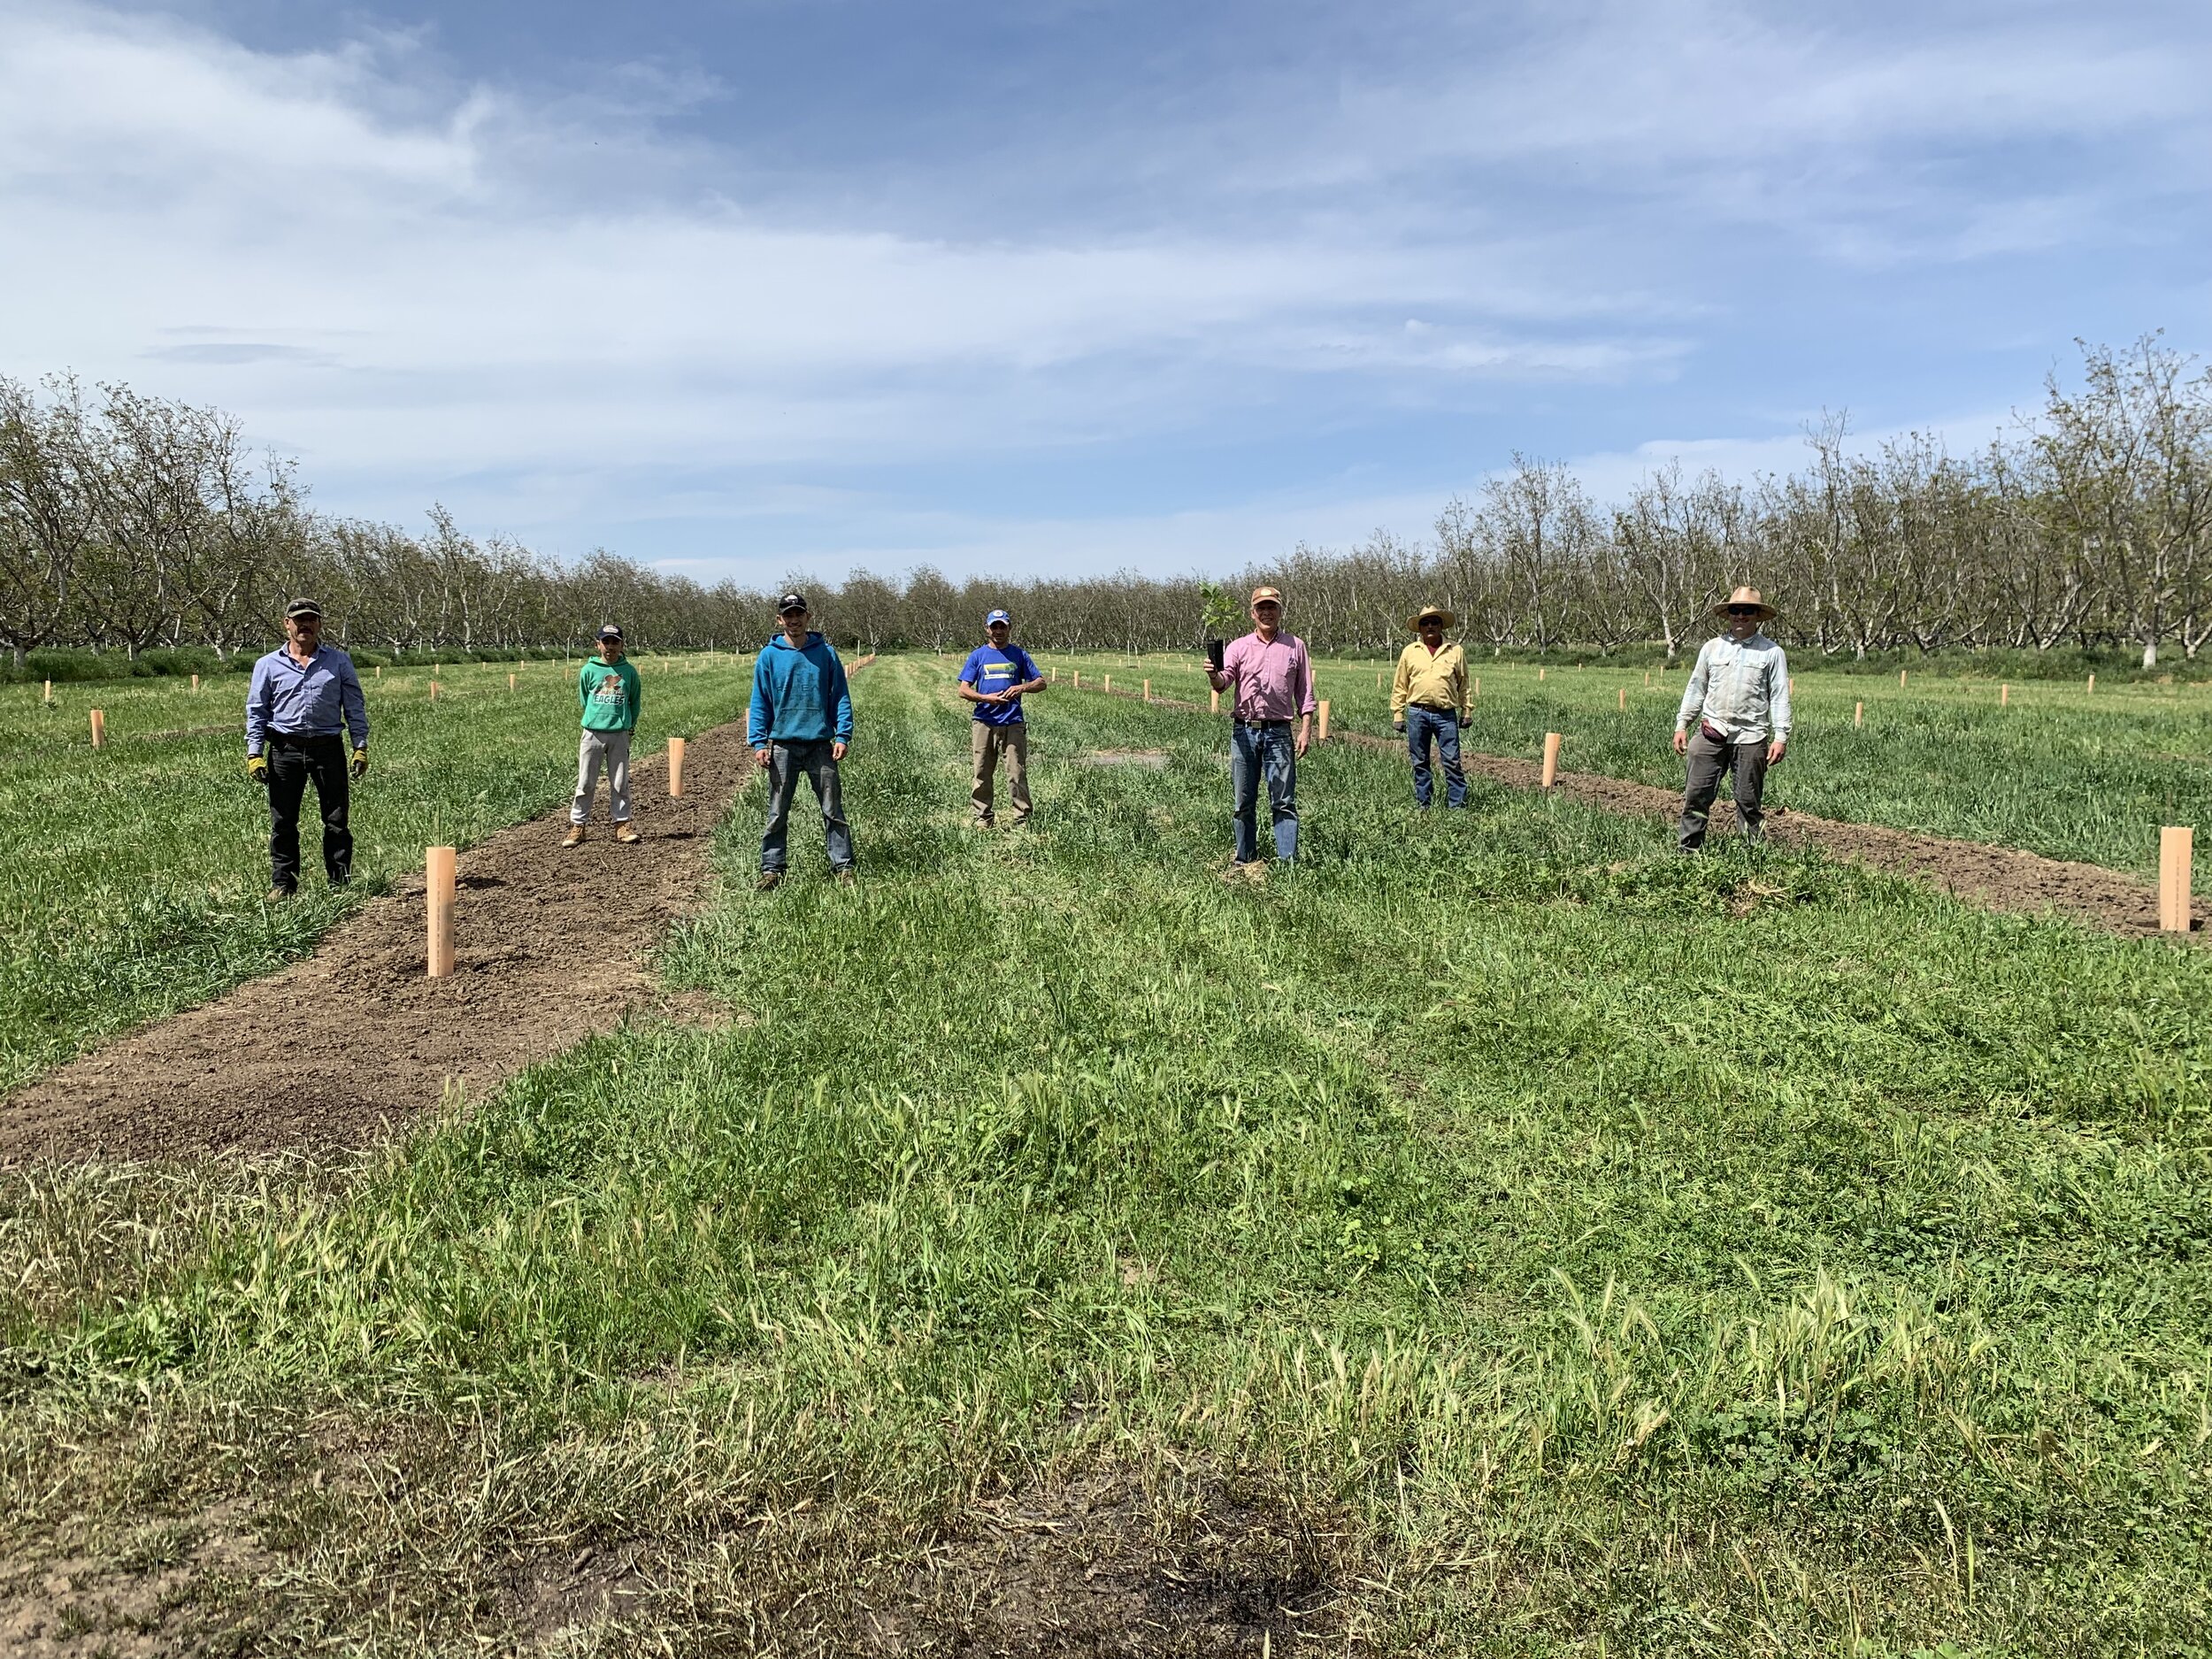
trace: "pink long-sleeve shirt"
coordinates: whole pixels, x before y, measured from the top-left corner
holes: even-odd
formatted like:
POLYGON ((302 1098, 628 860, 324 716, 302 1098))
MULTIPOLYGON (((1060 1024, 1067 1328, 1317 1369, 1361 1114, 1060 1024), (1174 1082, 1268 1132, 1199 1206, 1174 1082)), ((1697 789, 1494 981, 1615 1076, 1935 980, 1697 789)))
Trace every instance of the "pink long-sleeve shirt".
POLYGON ((1234 681, 1233 717, 1241 721, 1286 720, 1314 712, 1317 707, 1310 656, 1303 641, 1295 636, 1279 632, 1272 642, 1263 641, 1256 630, 1229 643, 1225 651, 1223 672, 1234 681))

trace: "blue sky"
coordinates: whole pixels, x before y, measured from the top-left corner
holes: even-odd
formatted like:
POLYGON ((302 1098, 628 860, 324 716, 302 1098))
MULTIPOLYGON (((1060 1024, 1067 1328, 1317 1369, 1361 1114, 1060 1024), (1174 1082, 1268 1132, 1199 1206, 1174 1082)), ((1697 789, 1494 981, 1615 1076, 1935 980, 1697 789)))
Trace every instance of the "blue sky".
POLYGON ((229 408, 301 463, 321 507, 412 523, 441 499, 472 526, 570 555, 599 544, 708 578, 937 565, 949 572, 1227 569, 1304 541, 1425 534, 1438 509, 1524 452, 1574 462, 1603 495, 1674 457, 1739 472, 1793 465, 1809 417, 1847 407, 1863 434, 1933 428, 1961 448, 1984 443, 2084 337, 2118 343, 2156 326, 2189 350, 2212 344, 2212 6, 1979 0, 1829 8, 1685 0, 1600 4, 864 4, 857 0, 347 5, 254 0, 160 6, 0 0, 0 371, 25 378, 63 368, 229 408))

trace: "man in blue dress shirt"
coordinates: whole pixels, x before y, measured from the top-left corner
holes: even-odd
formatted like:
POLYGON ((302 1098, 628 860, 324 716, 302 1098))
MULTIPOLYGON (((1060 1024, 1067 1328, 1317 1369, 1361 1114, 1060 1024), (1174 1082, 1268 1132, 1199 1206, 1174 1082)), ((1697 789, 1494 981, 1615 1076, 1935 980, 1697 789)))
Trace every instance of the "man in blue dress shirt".
POLYGON ((295 599, 284 618, 287 644, 256 661, 245 710, 248 775, 268 789, 271 821, 272 900, 290 899, 296 890, 299 874, 298 818, 306 785, 314 782, 323 826, 323 856, 327 879, 334 887, 349 880, 353 842, 349 826, 349 765, 342 737, 351 736, 350 778, 357 780, 366 772, 368 726, 362 684, 347 652, 320 641, 321 611, 313 600, 295 599))

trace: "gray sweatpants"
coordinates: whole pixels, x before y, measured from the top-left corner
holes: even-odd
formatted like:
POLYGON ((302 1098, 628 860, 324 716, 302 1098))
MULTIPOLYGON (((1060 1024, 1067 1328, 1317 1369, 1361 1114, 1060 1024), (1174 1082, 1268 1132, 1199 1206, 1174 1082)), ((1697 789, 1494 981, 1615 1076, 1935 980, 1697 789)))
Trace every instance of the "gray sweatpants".
POLYGON ((627 731, 597 731, 584 729, 580 744, 577 787, 572 804, 572 823, 580 826, 587 823, 602 764, 607 772, 611 799, 611 818, 618 825, 631 818, 628 770, 632 733, 627 731))
POLYGON ((1768 765, 1768 744, 1763 741, 1729 744, 1714 741, 1701 728, 1691 731, 1687 751, 1687 774, 1684 809, 1678 830, 1682 850, 1695 851, 1703 844, 1710 810, 1724 772, 1732 772, 1732 796, 1746 840, 1755 844, 1763 838, 1763 788, 1768 765))

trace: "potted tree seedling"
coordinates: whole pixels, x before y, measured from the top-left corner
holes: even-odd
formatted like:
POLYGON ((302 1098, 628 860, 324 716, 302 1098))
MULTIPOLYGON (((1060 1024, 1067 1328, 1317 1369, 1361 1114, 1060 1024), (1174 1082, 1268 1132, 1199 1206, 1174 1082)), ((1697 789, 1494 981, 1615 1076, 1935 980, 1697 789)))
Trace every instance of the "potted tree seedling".
POLYGON ((1202 614, 1201 620, 1205 653, 1213 672, 1219 673, 1224 667, 1225 634, 1236 627, 1240 615, 1228 590, 1215 583, 1201 583, 1202 614))

